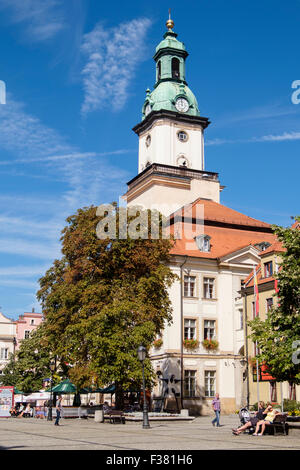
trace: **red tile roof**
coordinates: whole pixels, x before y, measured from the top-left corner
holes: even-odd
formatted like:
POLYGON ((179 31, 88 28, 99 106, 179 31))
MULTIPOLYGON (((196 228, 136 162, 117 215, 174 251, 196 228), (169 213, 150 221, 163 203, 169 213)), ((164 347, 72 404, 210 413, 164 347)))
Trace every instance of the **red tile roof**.
MULTIPOLYGON (((186 255, 195 257, 216 259, 250 245, 254 245, 263 241, 274 243, 276 239, 269 224, 260 221, 247 216, 225 206, 212 201, 199 198, 192 204, 188 208, 184 213, 186 221, 184 225, 185 232, 190 228, 195 227, 195 220, 203 220, 203 226, 197 224, 198 232, 203 228, 202 233, 211 237, 210 242, 211 248, 209 252, 201 252, 197 247, 196 243, 193 238, 196 234, 191 235, 184 233, 181 239, 176 240, 175 244, 171 251, 171 254, 178 255, 186 255)), ((173 214, 173 217, 180 217, 183 213, 183 207, 173 214)), ((171 225, 171 233, 176 233, 176 228, 178 224, 171 225)))

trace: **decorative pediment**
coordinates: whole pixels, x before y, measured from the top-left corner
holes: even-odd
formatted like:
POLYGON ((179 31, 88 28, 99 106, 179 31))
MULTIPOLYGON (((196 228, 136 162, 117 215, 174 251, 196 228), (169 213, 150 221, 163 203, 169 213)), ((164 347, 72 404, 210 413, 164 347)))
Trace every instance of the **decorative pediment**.
POLYGON ((259 255, 260 251, 253 246, 250 245, 234 251, 223 256, 219 260, 220 264, 241 265, 253 267, 253 265, 256 265, 260 263, 260 259, 259 255))

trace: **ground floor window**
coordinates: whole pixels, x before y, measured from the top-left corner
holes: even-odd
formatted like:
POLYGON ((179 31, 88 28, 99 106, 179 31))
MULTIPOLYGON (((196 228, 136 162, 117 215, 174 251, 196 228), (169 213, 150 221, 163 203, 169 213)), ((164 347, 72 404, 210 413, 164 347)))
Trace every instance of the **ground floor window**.
POLYGON ((216 372, 214 371, 205 371, 205 396, 208 397, 214 397, 215 395, 215 390, 216 372))
POLYGON ((289 399, 292 400, 296 400, 296 388, 295 384, 290 383, 289 386, 289 399))
POLYGON ((196 371, 194 370, 185 370, 184 373, 184 396, 187 397, 195 397, 196 395, 196 371))
POLYGON ((270 399, 272 403, 277 402, 277 391, 276 382, 270 382, 270 399))

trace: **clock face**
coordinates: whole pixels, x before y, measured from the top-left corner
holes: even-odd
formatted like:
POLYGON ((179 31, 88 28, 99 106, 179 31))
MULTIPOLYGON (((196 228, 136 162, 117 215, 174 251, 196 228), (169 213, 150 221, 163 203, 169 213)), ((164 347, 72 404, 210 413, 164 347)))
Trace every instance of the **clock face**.
POLYGON ((150 113, 152 109, 151 110, 151 105, 149 104, 147 104, 145 108, 145 114, 146 116, 150 113))
POLYGON ((184 98, 178 98, 175 104, 176 109, 180 112, 187 112, 189 108, 189 104, 187 100, 184 98))

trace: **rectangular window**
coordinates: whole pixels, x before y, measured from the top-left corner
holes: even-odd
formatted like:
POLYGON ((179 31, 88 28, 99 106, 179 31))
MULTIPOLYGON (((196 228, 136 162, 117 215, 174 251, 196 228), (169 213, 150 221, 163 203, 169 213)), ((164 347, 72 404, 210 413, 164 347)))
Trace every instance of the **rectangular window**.
POLYGON ((190 319, 185 319, 184 322, 184 339, 196 339, 196 320, 190 319))
POLYGON ((196 277, 194 276, 184 276, 184 297, 195 297, 196 295, 196 288, 195 290, 196 282, 196 277))
POLYGON ((292 400, 296 400, 296 388, 295 384, 291 384, 290 382, 289 387, 289 399, 292 400))
POLYGON ((27 339, 28 339, 30 335, 30 331, 29 330, 25 330, 24 334, 24 338, 27 339))
POLYGON ((184 396, 187 397, 195 397, 196 395, 196 371, 194 370, 185 370, 184 373, 184 396))
POLYGON ((267 278, 272 276, 273 274, 273 264, 271 260, 270 262, 264 263, 264 277, 267 278))
POLYGON ((8 359, 8 348, 1 348, 0 357, 0 359, 4 360, 8 359))
POLYGON ((270 298, 266 299, 266 312, 268 313, 273 306, 273 298, 270 298))
POLYGON ((203 284, 203 295, 205 299, 211 299, 215 298, 215 279, 213 278, 204 277, 203 284))
POLYGON ((205 371, 205 396, 208 397, 214 397, 215 395, 215 390, 216 372, 214 371, 205 371))
POLYGON ((205 320, 204 323, 204 339, 215 339, 216 335, 216 321, 214 320, 205 320))
POLYGON ((274 403, 275 402, 277 402, 277 391, 276 382, 270 382, 270 401, 274 403))

